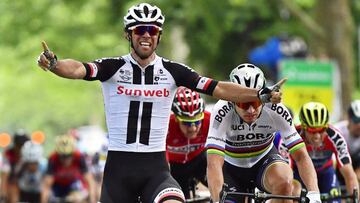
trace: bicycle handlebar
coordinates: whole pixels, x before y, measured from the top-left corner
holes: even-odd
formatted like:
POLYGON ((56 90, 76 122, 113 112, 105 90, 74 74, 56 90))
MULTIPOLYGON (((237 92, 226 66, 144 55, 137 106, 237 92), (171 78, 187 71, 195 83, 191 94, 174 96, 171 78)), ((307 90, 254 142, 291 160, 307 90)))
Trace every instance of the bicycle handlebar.
POLYGON ((326 201, 340 198, 341 199, 352 199, 353 201, 353 203, 359 203, 359 197, 358 190, 355 188, 352 195, 337 195, 331 196, 333 195, 323 196, 322 195, 321 200, 326 201))
POLYGON ((300 196, 294 196, 278 195, 270 194, 260 191, 253 193, 232 192, 226 192, 226 193, 223 198, 224 200, 226 195, 237 195, 247 197, 249 197, 255 200, 255 202, 260 201, 265 201, 269 199, 280 199, 295 200, 299 202, 300 203, 308 203, 309 201, 307 197, 306 198, 307 191, 304 189, 302 189, 300 196))

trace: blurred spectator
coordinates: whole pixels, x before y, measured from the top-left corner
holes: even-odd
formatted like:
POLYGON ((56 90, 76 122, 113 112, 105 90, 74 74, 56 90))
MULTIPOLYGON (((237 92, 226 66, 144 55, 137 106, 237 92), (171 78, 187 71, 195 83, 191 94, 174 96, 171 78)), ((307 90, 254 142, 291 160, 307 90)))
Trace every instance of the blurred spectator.
POLYGON ((96 195, 96 199, 99 200, 100 198, 101 187, 102 183, 104 170, 107 156, 108 148, 108 139, 106 139, 102 145, 99 151, 95 153, 92 157, 91 169, 91 173, 93 174, 95 182, 96 195))
POLYGON ((47 203, 48 201, 53 199, 57 201, 66 202, 74 202, 72 203, 82 202, 88 199, 91 203, 95 203, 95 194, 94 181, 92 175, 89 173, 87 164, 86 164, 84 155, 77 150, 74 137, 70 135, 61 135, 56 138, 55 143, 55 151, 49 156, 47 170, 43 181, 42 196, 42 203, 47 203))
POLYGON ((307 57, 308 52, 308 48, 306 43, 301 37, 293 36, 291 37, 285 34, 278 36, 274 36, 267 40, 265 44, 252 50, 249 55, 250 62, 256 65, 260 65, 262 67, 266 67, 270 70, 262 70, 268 74, 271 74, 267 76, 268 80, 277 81, 278 77, 278 63, 281 59, 288 58, 303 58, 307 57))
POLYGON ((347 115, 347 119, 339 122, 334 125, 341 133, 344 137, 348 145, 349 151, 351 156, 353 160, 353 166, 357 173, 358 180, 360 180, 360 100, 354 100, 351 104, 348 109, 347 115))
POLYGON ((21 149, 25 142, 29 140, 29 136, 23 129, 19 129, 14 133, 13 140, 13 145, 9 148, 4 151, 3 158, 3 162, 1 170, 1 176, 0 195, 0 199, 4 199, 11 203, 15 203, 18 202, 18 197, 19 193, 18 186, 16 181, 16 177, 15 170, 20 161, 21 157, 21 149))
POLYGON ((45 164, 46 160, 43 155, 43 149, 41 145, 33 142, 34 141, 27 141, 22 148, 21 153, 21 160, 17 167, 16 171, 16 175, 19 192, 19 201, 29 203, 39 203, 41 198, 41 182, 46 168, 45 164))

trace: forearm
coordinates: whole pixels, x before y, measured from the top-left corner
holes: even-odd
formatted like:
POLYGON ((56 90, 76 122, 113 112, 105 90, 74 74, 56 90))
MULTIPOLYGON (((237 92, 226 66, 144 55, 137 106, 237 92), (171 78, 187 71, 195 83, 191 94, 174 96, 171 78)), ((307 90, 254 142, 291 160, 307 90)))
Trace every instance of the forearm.
POLYGON ((211 195, 211 199, 215 202, 220 200, 220 199, 219 195, 222 189, 224 181, 223 178, 223 170, 222 172, 223 161, 220 160, 219 157, 213 157, 219 155, 213 155, 209 154, 208 157, 207 175, 208 187, 211 195))
POLYGON ((340 171, 344 178, 346 186, 346 189, 349 194, 352 194, 354 189, 355 188, 359 189, 359 184, 355 173, 351 165, 352 164, 347 164, 340 168, 340 171))
POLYGON ((2 172, 1 171, 0 184, 0 197, 7 197, 7 187, 8 173, 2 172))
POLYGON ((88 174, 85 174, 85 178, 88 183, 89 187, 89 193, 90 203, 93 203, 97 201, 96 198, 96 189, 95 182, 92 175, 90 173, 86 173, 88 174))
POLYGON ((41 203, 47 203, 49 200, 51 189, 51 187, 53 183, 53 178, 51 176, 47 175, 46 175, 43 180, 42 184, 41 199, 41 203))
POLYGON ((298 153, 294 157, 300 176, 306 187, 308 191, 319 191, 317 176, 314 166, 311 159, 310 159, 305 148, 302 148, 298 151, 293 154, 298 153))
POLYGON ((248 102, 258 100, 258 92, 256 89, 246 88, 248 87, 243 87, 237 84, 229 82, 219 81, 213 93, 213 96, 219 99, 235 102, 248 102))
POLYGON ((47 188, 43 187, 41 194, 41 203, 48 203, 50 194, 50 188, 47 188))
POLYGON ((84 65, 80 62, 73 59, 65 59, 63 60, 58 60, 55 68, 51 70, 53 73, 61 77, 72 79, 81 79, 85 77, 86 71, 84 65))

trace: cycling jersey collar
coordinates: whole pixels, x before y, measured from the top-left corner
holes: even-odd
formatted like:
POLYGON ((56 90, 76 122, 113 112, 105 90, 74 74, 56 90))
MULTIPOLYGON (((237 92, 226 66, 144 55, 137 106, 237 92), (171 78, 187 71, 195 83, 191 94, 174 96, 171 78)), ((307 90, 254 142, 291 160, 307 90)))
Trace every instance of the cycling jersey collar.
POLYGON ((132 57, 131 53, 130 53, 124 57, 125 61, 126 59, 134 64, 136 64, 136 65, 145 69, 147 67, 151 65, 154 65, 160 58, 155 52, 155 56, 154 60, 151 61, 147 66, 143 67, 132 57))

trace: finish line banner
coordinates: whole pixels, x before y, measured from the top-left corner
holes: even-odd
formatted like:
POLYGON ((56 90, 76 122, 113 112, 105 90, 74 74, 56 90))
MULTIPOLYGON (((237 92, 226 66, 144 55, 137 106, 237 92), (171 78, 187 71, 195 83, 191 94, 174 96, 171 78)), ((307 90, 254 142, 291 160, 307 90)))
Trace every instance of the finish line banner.
POLYGON ((338 93, 340 88, 340 81, 337 66, 332 62, 301 60, 281 60, 279 67, 279 78, 287 77, 288 81, 284 85, 282 89, 283 95, 283 102, 286 106, 290 107, 294 114, 295 125, 299 123, 298 114, 302 105, 307 102, 313 101, 320 102, 326 105, 331 115, 330 120, 333 121, 340 119, 341 113, 341 94, 338 93))

